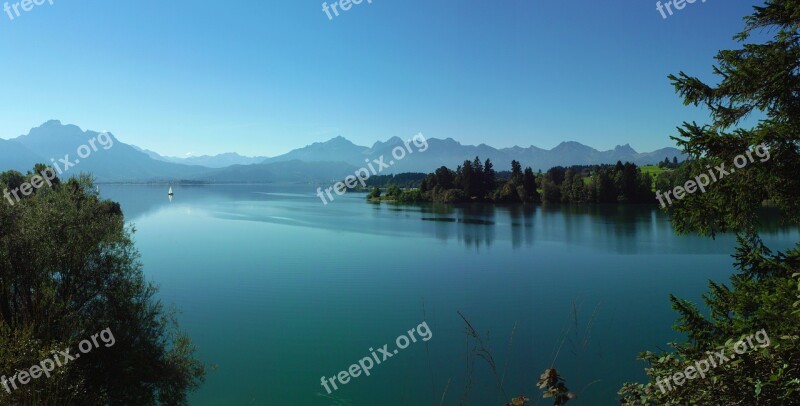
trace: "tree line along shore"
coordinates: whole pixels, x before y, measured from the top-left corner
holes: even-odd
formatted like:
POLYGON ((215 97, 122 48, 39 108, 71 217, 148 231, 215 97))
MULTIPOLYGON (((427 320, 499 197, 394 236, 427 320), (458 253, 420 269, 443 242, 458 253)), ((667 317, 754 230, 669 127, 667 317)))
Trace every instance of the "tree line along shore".
POLYGON ((443 166, 432 173, 407 173, 371 177, 363 191, 369 191, 368 200, 375 202, 417 203, 422 202, 451 203, 479 202, 502 203, 656 203, 655 189, 668 189, 685 177, 676 158, 671 161, 667 158, 657 166, 640 167, 630 162, 602 165, 578 165, 567 167, 554 167, 545 172, 535 172, 529 167, 523 168, 518 161, 511 161, 511 171, 496 171, 490 159, 482 160, 478 157, 471 161, 466 160, 454 170, 443 166))

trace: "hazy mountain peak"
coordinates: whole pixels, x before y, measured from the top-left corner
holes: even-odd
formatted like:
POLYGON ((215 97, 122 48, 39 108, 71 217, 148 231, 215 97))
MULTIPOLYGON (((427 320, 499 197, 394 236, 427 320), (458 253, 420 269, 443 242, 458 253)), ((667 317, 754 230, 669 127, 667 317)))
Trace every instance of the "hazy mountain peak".
POLYGON ((624 153, 637 154, 637 151, 634 150, 630 145, 631 144, 626 144, 624 145, 619 145, 615 147, 614 151, 618 153, 624 153))
POLYGON ((569 146, 584 145, 576 141, 561 141, 563 142, 559 143, 557 147, 560 146, 569 146))
POLYGON ((340 135, 322 143, 323 144, 345 145, 354 145, 351 141, 344 137, 340 135))
MULTIPOLYGON (((220 157, 240 158, 243 158, 244 156, 235 152, 225 152, 227 153, 222 153, 215 156, 220 157)), ((204 158, 213 156, 207 155, 200 156, 204 158)))
POLYGON ((54 120, 49 120, 37 127, 32 128, 27 135, 23 135, 17 138, 29 137, 50 136, 56 135, 60 137, 81 135, 85 132, 80 127, 70 124, 65 125, 59 120, 52 119, 54 120))
POLYGON ((447 144, 453 144, 458 146, 462 146, 463 145, 459 142, 450 137, 443 139, 442 141, 447 144))
POLYGON ((378 141, 374 143, 371 149, 376 150, 383 147, 387 145, 393 145, 401 143, 403 143, 403 141, 400 137, 394 136, 385 141, 378 141))
POLYGON ((555 147, 552 151, 568 151, 589 150, 593 150, 595 149, 575 141, 563 141, 555 147))
POLYGON ((62 126, 62 122, 59 120, 55 119, 51 119, 42 124, 40 127, 57 126, 62 126))

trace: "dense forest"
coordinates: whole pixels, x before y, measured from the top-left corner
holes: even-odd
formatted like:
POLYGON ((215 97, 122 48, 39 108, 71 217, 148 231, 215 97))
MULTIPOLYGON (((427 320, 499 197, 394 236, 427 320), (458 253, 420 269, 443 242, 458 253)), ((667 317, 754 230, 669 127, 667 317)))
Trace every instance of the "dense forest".
POLYGON ((401 173, 394 175, 381 175, 373 176, 366 180, 366 190, 371 190, 376 187, 381 188, 387 188, 394 185, 400 188, 407 188, 411 189, 420 187, 421 183, 426 177, 426 173, 401 173))
POLYGON ((449 203, 472 202, 523 203, 650 203, 655 201, 652 178, 640 170, 635 164, 618 162, 614 165, 555 167, 544 173, 535 173, 529 166, 523 170, 519 162, 512 160, 510 172, 496 172, 490 159, 483 161, 477 156, 473 161, 467 160, 454 171, 444 166, 429 174, 402 174, 394 176, 382 176, 371 180, 367 185, 373 189, 368 199, 402 202, 436 202, 449 203), (380 190, 387 187, 385 194, 380 190))

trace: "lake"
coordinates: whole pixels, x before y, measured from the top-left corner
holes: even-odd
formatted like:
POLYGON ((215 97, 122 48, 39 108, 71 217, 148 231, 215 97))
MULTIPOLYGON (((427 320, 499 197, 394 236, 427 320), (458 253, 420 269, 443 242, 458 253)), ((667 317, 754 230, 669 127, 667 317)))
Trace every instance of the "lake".
MULTIPOLYGON (((708 238, 674 235, 667 217, 653 206, 400 206, 368 204, 362 194, 347 194, 324 206, 311 186, 248 185, 175 187, 174 201, 168 201, 166 186, 101 185, 101 196, 120 202, 129 222, 137 228, 134 236, 147 278, 160 285, 159 299, 180 309, 179 321, 198 346, 201 359, 215 366, 203 388, 190 398, 192 405, 435 405, 505 405, 495 378, 483 358, 468 362, 463 314, 490 348, 507 396, 541 397, 535 385, 541 372, 552 365, 560 371, 571 391, 580 395, 570 405, 614 405, 623 381, 643 381, 645 364, 637 360, 638 352, 666 348, 666 342, 682 339, 671 327, 677 319, 668 299, 670 293, 698 302, 710 279, 725 282, 730 274, 735 241, 731 235, 708 238), (425 321, 432 335, 429 341, 418 340, 364 374, 328 394, 320 377, 332 377, 386 345, 395 349, 395 339, 425 321)), ((770 225, 764 236, 768 246, 783 250, 800 240, 797 230, 770 225)))

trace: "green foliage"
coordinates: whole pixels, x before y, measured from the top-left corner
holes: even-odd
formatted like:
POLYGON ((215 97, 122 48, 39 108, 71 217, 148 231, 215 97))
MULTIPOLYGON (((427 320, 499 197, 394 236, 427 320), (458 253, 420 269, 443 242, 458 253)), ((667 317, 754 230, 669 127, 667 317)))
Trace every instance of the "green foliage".
POLYGON ((686 219, 680 223, 678 230, 682 232, 694 231, 713 235, 717 231, 754 230, 757 220, 754 214, 764 201, 768 200, 781 210, 786 220, 795 223, 800 222, 800 201, 797 197, 800 190, 800 155, 798 151, 798 135, 800 131, 800 100, 797 96, 800 85, 797 66, 800 55, 800 36, 798 29, 800 2, 796 0, 770 0, 762 7, 755 7, 755 13, 746 19, 746 28, 736 38, 745 42, 752 31, 765 30, 773 34, 772 38, 762 43, 747 43, 741 49, 720 51, 716 58, 718 65, 713 69, 721 79, 717 86, 711 86, 682 72, 669 76, 686 105, 702 105, 711 111, 713 122, 708 125, 685 123, 679 130, 680 136, 675 138, 695 162, 690 175, 697 175, 709 165, 727 164, 729 168, 734 157, 757 145, 764 143, 770 148, 771 160, 753 164, 720 181, 703 194, 696 194, 674 205, 675 215, 686 219), (765 116, 752 129, 734 128, 745 118, 753 114, 765 116))
MULTIPOLYGON (((29 368, 34 365, 38 365, 44 359, 53 358, 53 351, 61 351, 73 344, 54 342, 47 344, 34 336, 34 330, 32 326, 26 326, 13 330, 6 324, 0 324, 0 371, 7 377, 12 376, 19 367, 29 368)), ((85 381, 75 363, 70 363, 52 372, 48 379, 41 378, 37 381, 35 388, 30 384, 21 387, 10 396, 4 387, 0 386, 0 402, 8 404, 52 405, 69 404, 73 392, 70 387, 80 388, 85 386, 85 381)), ((82 398, 90 404, 101 404, 102 399, 88 394, 82 398)))
MULTIPOLYGON (((366 190, 372 190, 373 187, 385 188, 393 184, 403 188, 414 188, 421 187, 421 185, 426 179, 427 175, 422 173, 399 173, 401 174, 379 175, 371 176, 366 181, 366 190)), ((357 190, 361 188, 360 183, 357 188, 357 190)))
POLYGON ((386 198, 394 200, 398 200, 402 193, 402 190, 396 185, 390 185, 388 189, 386 194, 386 198))
POLYGON ((656 177, 662 173, 667 172, 669 171, 665 167, 660 164, 658 165, 660 166, 646 165, 642 166, 639 168, 641 172, 649 175, 652 177, 656 177))
MULTIPOLYGON (((175 405, 186 404, 187 393, 200 386, 205 376, 205 368, 194 356, 194 346, 178 328, 173 314, 154 298, 157 288, 145 280, 136 250, 118 204, 98 198, 88 177, 42 187, 12 206, 5 201, 0 202, 0 369, 0 375, 13 376, 17 370, 26 369, 48 357, 53 349, 76 348, 77 342, 109 327, 117 341, 112 348, 100 348, 61 368, 51 378, 34 380, 10 394, 0 390, 0 404, 100 404, 175 405)), ((5 173, 0 176, 4 181, 17 178, 16 174, 5 173)))
MULTIPOLYGON (((464 202, 527 203, 655 203, 652 177, 642 172, 634 163, 620 163, 616 165, 576 166, 570 168, 554 167, 544 174, 536 175, 530 167, 523 169, 519 162, 512 160, 512 172, 502 172, 499 179, 492 162, 487 159, 484 164, 477 156, 473 161, 466 161, 454 171, 442 166, 429 175, 412 174, 414 179, 419 179, 419 193, 402 194, 402 190, 414 189, 417 182, 402 184, 390 182, 390 189, 384 199, 400 202, 430 202, 453 203, 464 202)), ((370 194, 369 199, 375 198, 370 194)))
POLYGON ((367 197, 370 199, 379 199, 381 196, 381 189, 377 187, 374 187, 367 197))
POLYGON ((552 174, 548 172, 543 176, 542 181, 542 198, 543 202, 548 203, 557 203, 562 201, 561 193, 561 189, 559 185, 555 181, 552 174))
POLYGON ((635 164, 619 162, 615 165, 577 166, 569 168, 556 167, 549 170, 542 178, 543 201, 549 203, 561 202, 566 203, 651 203, 655 201, 655 196, 652 189, 652 181, 650 176, 639 169, 635 164))
POLYGON ((517 161, 516 160, 512 160, 511 166, 512 170, 511 181, 518 184, 522 181, 523 171, 522 173, 522 168, 521 164, 517 161))
POLYGON ((673 157, 672 161, 669 160, 669 158, 665 158, 665 160, 659 163, 657 166, 658 169, 672 169, 676 168, 679 164, 677 157, 673 157))
POLYGON ((513 181, 509 181, 504 183, 500 189, 495 192, 494 197, 494 201, 498 203, 519 203, 522 201, 519 194, 516 186, 515 186, 513 181))
POLYGON ((20 173, 16 171, 8 171, 0 174, 0 184, 4 185, 4 190, 6 187, 9 191, 17 189, 26 181, 26 177, 20 173))
POLYGON ((722 163, 730 165, 734 157, 763 143, 770 149, 771 159, 742 168, 711 186, 706 193, 691 194, 672 205, 671 214, 676 231, 682 233, 695 232, 713 236, 719 232, 736 232, 739 236, 735 260, 736 273, 731 277, 730 287, 711 282, 704 297, 707 313, 687 301, 672 297, 673 308, 680 314, 676 329, 686 334, 686 342, 672 343, 673 352, 660 354, 645 352, 641 357, 650 365, 646 370, 650 382, 644 384, 626 384, 620 392, 625 405, 729 405, 800 405, 800 355, 798 281, 800 270, 800 247, 774 255, 758 238, 759 210, 766 200, 778 208, 785 223, 796 225, 800 222, 800 156, 798 149, 800 138, 800 72, 797 67, 800 60, 800 0, 769 0, 746 19, 745 30, 735 38, 744 43, 753 31, 763 31, 773 36, 764 42, 744 44, 741 49, 719 51, 714 72, 721 79, 714 87, 682 72, 670 78, 687 105, 701 105, 711 110, 712 124, 684 123, 676 139, 690 157, 688 162, 657 180, 657 187, 679 184, 722 163), (711 370, 706 377, 687 381, 672 391, 661 392, 656 380, 680 372, 694 361, 707 357, 706 352, 728 347, 730 343, 762 329, 771 337, 771 346, 746 354, 711 370), (765 117, 753 128, 737 128, 742 119, 754 114, 765 117))
POLYGON ((443 166, 435 171, 435 178, 436 182, 435 185, 446 190, 453 189, 455 188, 455 181, 456 175, 453 171, 443 166))
POLYGON ((529 203, 541 203, 541 197, 538 192, 537 187, 536 181, 536 177, 533 173, 532 169, 529 167, 525 169, 522 180, 522 184, 524 193, 523 200, 529 203))
POLYGON ((731 288, 711 281, 704 299, 709 315, 705 317, 696 306, 687 301, 672 297, 673 308, 681 315, 676 329, 686 334, 687 342, 669 344, 675 352, 661 354, 646 352, 640 355, 650 366, 645 370, 650 380, 647 384, 626 384, 620 392, 624 405, 742 404, 763 405, 800 405, 800 347, 797 280, 796 275, 800 267, 800 249, 772 255, 758 240, 742 241, 736 255, 738 273, 731 277, 731 288), (705 378, 698 377, 670 390, 661 390, 657 382, 682 371, 708 357, 708 353, 727 348, 726 354, 732 354, 731 343, 753 334, 762 329, 767 333, 771 342, 769 346, 751 351, 705 373, 705 378))
MULTIPOLYGON (((407 191, 398 190, 387 192, 386 199, 401 202, 436 202, 447 203, 492 201, 509 203, 532 202, 538 202, 538 194, 535 189, 535 180, 529 167, 527 184, 524 182, 521 167, 519 168, 519 176, 514 176, 507 182, 498 181, 497 173, 494 169, 494 164, 488 159, 483 163, 478 156, 472 161, 467 160, 454 171, 442 166, 433 173, 424 176, 420 184, 419 190, 413 190, 413 187, 406 187, 407 191)), ((391 184, 397 188, 403 185, 391 184)), ((515 162, 516 167, 520 165, 515 162)))
POLYGON ((484 166, 484 175, 483 179, 484 181, 484 190, 488 192, 496 190, 497 184, 497 175, 493 164, 490 159, 486 159, 484 166))
POLYGON ((403 190, 397 198, 398 201, 405 202, 409 202, 416 203, 424 201, 423 193, 418 190, 403 190))

